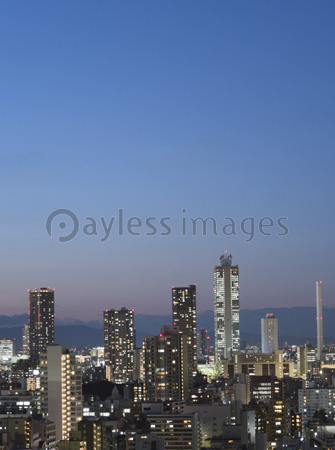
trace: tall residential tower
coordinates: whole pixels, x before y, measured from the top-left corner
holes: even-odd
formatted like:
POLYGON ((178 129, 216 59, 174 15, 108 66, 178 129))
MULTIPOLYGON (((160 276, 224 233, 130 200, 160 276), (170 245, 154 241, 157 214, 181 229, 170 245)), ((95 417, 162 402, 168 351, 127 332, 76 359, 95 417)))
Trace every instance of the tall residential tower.
POLYGON ((221 265, 214 267, 214 318, 215 340, 215 360, 219 361, 230 357, 232 352, 240 351, 240 325, 239 302, 239 265, 232 266, 232 255, 225 254, 220 257, 221 265))
POLYGON ((144 379, 144 396, 146 400, 150 402, 171 400, 176 401, 183 401, 188 399, 190 389, 192 382, 192 371, 189 370, 187 346, 187 335, 179 331, 179 326, 162 326, 160 335, 150 336, 144 336, 143 341, 144 379))
POLYGON ((41 353, 46 351, 48 346, 54 344, 54 289, 43 288, 28 290, 28 309, 29 323, 28 327, 29 331, 29 341, 30 355, 33 360, 38 360, 41 353))
POLYGON ((70 431, 76 430, 77 424, 82 418, 82 376, 80 364, 77 362, 75 354, 70 352, 66 347, 56 345, 48 346, 47 351, 42 353, 40 359, 41 391, 41 412, 44 417, 52 421, 56 424, 56 436, 57 440, 68 440, 70 431))
POLYGON ((112 309, 104 311, 104 351, 106 367, 106 376, 108 380, 118 383, 124 383, 133 380, 134 364, 135 338, 134 317, 134 310, 129 310, 124 307, 119 310, 112 309))
POLYGON ((197 333, 196 302, 196 285, 191 285, 188 287, 172 287, 172 303, 173 325, 179 327, 179 331, 187 336, 188 354, 188 360, 189 368, 195 376, 197 369, 197 333))

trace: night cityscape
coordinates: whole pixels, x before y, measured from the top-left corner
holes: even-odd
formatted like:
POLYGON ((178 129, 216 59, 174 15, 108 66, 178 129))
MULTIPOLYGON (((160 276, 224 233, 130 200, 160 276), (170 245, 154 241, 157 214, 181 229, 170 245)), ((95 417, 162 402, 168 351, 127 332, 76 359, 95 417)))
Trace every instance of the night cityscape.
POLYGON ((286 450, 335 449, 335 309, 334 244, 335 5, 334 1, 222 0, 93 0, 24 1, 13 0, 0 3, 1 104, 0 162, 1 204, 0 227, 0 450, 25 449, 68 450, 286 450))

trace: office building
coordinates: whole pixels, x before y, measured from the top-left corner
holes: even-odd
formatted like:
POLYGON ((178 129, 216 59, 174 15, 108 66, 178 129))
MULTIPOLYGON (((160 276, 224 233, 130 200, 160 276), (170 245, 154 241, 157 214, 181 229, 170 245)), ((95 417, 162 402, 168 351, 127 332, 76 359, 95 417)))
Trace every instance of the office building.
POLYGON ((274 389, 274 377, 269 375, 265 376, 257 375, 253 375, 255 376, 250 376, 250 397, 258 401, 265 402, 269 400, 273 397, 274 389))
POLYGON ((78 430, 81 434, 82 441, 86 442, 86 450, 104 450, 109 448, 106 435, 106 422, 101 419, 91 418, 83 420, 78 423, 78 430))
POLYGON ((201 426, 201 447, 208 447, 209 440, 221 434, 224 425, 236 425, 237 419, 240 414, 240 403, 233 401, 230 405, 216 404, 188 404, 184 406, 184 414, 192 414, 196 413, 201 426))
POLYGON ((136 433, 135 436, 135 449, 138 450, 165 450, 165 442, 164 438, 160 438, 156 435, 151 433, 136 433))
POLYGON ((124 307, 119 310, 112 309, 104 311, 104 350, 106 369, 106 378, 110 381, 121 383, 132 381, 134 374, 134 362, 135 340, 134 317, 134 310, 129 310, 124 307))
POLYGON ((312 419, 317 409, 318 410, 324 410, 326 415, 330 413, 333 414, 335 409, 335 388, 310 388, 306 389, 299 389, 299 395, 298 399, 299 405, 299 412, 302 416, 303 423, 306 423, 312 419))
POLYGON ((1 339, 0 342, 0 362, 5 363, 10 361, 15 354, 15 341, 12 339, 1 339))
POLYGON ((29 339, 30 355, 33 360, 38 361, 41 353, 46 351, 47 346, 54 344, 54 289, 44 288, 28 290, 28 305, 29 327, 29 339))
POLYGON ((184 450, 188 449, 193 450, 200 450, 201 444, 201 432, 199 419, 196 413, 190 414, 147 414, 147 421, 150 427, 150 432, 158 436, 158 438, 164 439, 166 449, 173 450, 184 450))
MULTIPOLYGON (((251 375, 262 376, 275 376, 280 379, 285 376, 294 377, 294 362, 290 361, 284 361, 283 350, 278 350, 271 354, 257 354, 236 352, 234 355, 234 373, 237 374, 243 373, 251 375)), ((226 368, 224 362, 224 373, 228 373, 228 368, 226 368)))
POLYGON ((190 383, 192 383, 192 374, 189 370, 187 347, 187 336, 179 332, 178 326, 164 326, 158 336, 148 336, 143 338, 143 358, 145 370, 144 377, 144 397, 147 401, 184 400, 188 399, 189 393, 190 383))
POLYGON ((220 257, 221 265, 214 267, 214 317, 215 339, 215 360, 218 361, 229 358, 232 353, 240 350, 240 326, 239 303, 239 266, 232 266, 232 256, 225 254, 220 257))
POLYGON ((43 417, 53 421, 56 425, 56 436, 57 440, 68 440, 70 431, 76 430, 77 424, 82 418, 82 384, 81 367, 76 358, 66 347, 55 345, 47 347, 47 351, 41 354, 40 361, 41 391, 41 411, 43 417))
POLYGON ((8 415, 2 415, 0 418, 0 448, 5 450, 10 449, 16 449, 30 448, 33 442, 32 429, 32 421, 31 417, 23 415, 17 414, 12 414, 8 415))
POLYGON ((272 313, 267 313, 265 318, 261 318, 261 335, 262 349, 262 353, 274 353, 278 348, 278 322, 272 313))
POLYGON ((317 281, 316 284, 316 310, 317 332, 317 360, 321 362, 323 355, 323 317, 322 294, 322 281, 317 281))
POLYGON ((43 443, 45 448, 49 450, 57 448, 56 435, 56 430, 55 423, 49 420, 38 417, 33 419, 32 420, 32 430, 35 437, 37 435, 41 443, 43 443))
POLYGON ((299 376, 303 377, 307 377, 307 373, 311 373, 313 364, 317 359, 317 348, 309 344, 305 344, 304 346, 297 346, 297 372, 299 376))
POLYGON ((191 285, 188 287, 172 287, 172 302, 173 324, 179 327, 179 331, 187 335, 188 355, 188 360, 190 368, 195 376, 197 369, 197 328, 196 305, 196 285, 191 285))

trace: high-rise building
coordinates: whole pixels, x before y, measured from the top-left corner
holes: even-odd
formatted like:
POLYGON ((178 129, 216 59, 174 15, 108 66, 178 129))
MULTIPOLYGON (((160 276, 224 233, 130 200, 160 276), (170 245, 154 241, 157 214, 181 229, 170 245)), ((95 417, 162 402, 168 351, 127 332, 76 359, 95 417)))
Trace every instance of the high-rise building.
POLYGON ((110 381, 121 383, 132 381, 134 373, 135 330, 134 327, 134 310, 129 310, 124 307, 119 310, 112 309, 104 311, 104 349, 106 369, 106 378, 110 381))
POLYGON ((262 349, 262 353, 274 353, 278 348, 278 323, 277 318, 274 317, 273 313, 267 313, 265 318, 261 318, 261 335, 262 349))
POLYGON ((65 347, 57 345, 47 346, 47 351, 41 354, 40 361, 41 391, 41 412, 44 417, 52 421, 56 424, 56 436, 57 440, 68 440, 69 436, 70 430, 76 430, 77 424, 82 418, 82 385, 81 366, 76 360, 75 354, 72 353, 65 347))
POLYGON ((148 336, 143 338, 143 358, 145 370, 144 377, 144 396, 147 401, 184 400, 188 398, 190 386, 192 382, 192 373, 189 369, 187 347, 187 336, 179 331, 178 326, 164 326, 158 336, 148 336))
POLYGON ((214 312, 215 344, 215 360, 218 361, 229 358, 232 352, 240 351, 240 325, 239 302, 239 265, 232 266, 232 256, 225 254, 220 257, 221 265, 214 267, 214 312))
POLYGON ((25 324, 22 329, 22 354, 27 355, 31 354, 30 353, 29 338, 29 325, 27 324, 25 324))
POLYGON ((198 331, 197 336, 197 337, 198 358, 206 359, 208 356, 208 349, 209 343, 208 345, 209 340, 208 331, 202 328, 198 331))
POLYGON ((317 360, 320 361, 322 360, 323 344, 323 317, 322 294, 322 281, 317 281, 316 284, 316 307, 317 317, 316 316, 317 323, 317 360))
POLYGON ((172 301, 173 323, 174 325, 179 327, 179 331, 187 335, 188 355, 188 361, 190 369, 195 376, 197 369, 197 328, 196 305, 196 285, 191 285, 188 287, 172 287, 172 301))
POLYGON ((28 305, 29 327, 29 339, 30 355, 33 360, 38 360, 41 353, 46 351, 47 346, 54 344, 54 289, 44 288, 28 290, 28 305))

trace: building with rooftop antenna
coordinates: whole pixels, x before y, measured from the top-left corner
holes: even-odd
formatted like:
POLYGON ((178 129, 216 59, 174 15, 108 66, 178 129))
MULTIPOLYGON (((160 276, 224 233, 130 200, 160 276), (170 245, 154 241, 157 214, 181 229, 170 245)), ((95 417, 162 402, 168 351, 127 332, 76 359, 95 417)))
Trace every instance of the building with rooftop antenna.
POLYGON ((215 362, 229 358, 233 352, 240 350, 240 328, 239 285, 239 265, 232 266, 232 255, 226 252, 220 257, 221 266, 214 266, 214 318, 215 340, 215 362))

